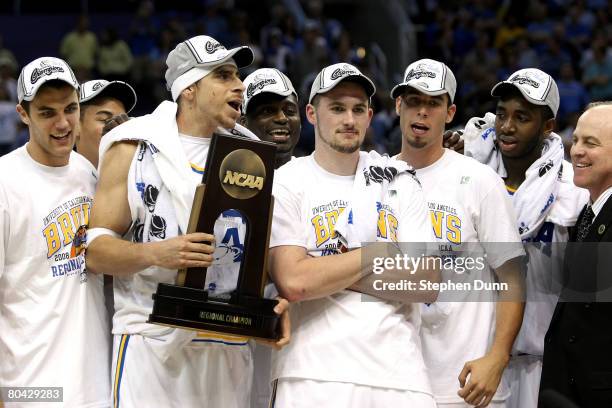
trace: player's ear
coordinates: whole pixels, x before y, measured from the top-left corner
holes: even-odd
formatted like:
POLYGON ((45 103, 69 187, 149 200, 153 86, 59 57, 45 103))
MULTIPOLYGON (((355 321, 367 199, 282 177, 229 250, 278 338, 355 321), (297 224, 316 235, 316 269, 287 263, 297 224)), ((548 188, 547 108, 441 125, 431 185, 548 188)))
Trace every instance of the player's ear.
POLYGON ((453 119, 457 108, 455 104, 452 104, 449 108, 448 106, 446 121, 446 123, 450 123, 453 119))
POLYGON ((193 101, 195 97, 196 84, 192 84, 183 90, 180 95, 185 101, 193 101))
POLYGON ((316 109, 314 105, 310 104, 306 104, 305 111, 307 119, 312 125, 316 125, 316 112, 315 114, 316 109))
POLYGON ((17 104, 16 106, 16 110, 19 115, 21 120, 25 125, 29 126, 30 124, 30 119, 28 114, 21 104, 17 104))
POLYGON ((248 124, 247 126, 248 121, 246 117, 246 115, 241 115, 238 119, 237 123, 247 128, 248 128, 248 124))

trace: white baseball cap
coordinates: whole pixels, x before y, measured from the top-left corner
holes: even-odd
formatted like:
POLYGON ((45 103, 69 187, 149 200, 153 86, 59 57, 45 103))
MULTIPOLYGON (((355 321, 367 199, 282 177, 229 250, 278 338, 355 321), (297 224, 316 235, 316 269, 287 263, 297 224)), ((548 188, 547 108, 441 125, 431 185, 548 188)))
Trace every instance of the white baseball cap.
POLYGON ((271 68, 261 68, 248 75, 244 80, 245 90, 243 93, 243 113, 247 113, 249 102, 256 96, 265 93, 270 93, 285 97, 292 94, 298 97, 297 93, 288 77, 277 69, 271 68))
POLYGON ((391 92, 391 98, 394 99, 404 92, 406 87, 411 87, 427 95, 434 96, 448 94, 451 102, 453 102, 456 93, 457 83, 454 75, 450 68, 444 63, 430 59, 421 59, 409 65, 406 69, 404 75, 404 80, 393 88, 391 92))
POLYGON ((125 82, 121 81, 109 81, 101 79, 84 82, 81 86, 79 98, 81 103, 85 103, 99 96, 107 96, 117 99, 122 102, 127 114, 135 107, 137 100, 137 96, 133 88, 125 82))
POLYGON ((226 63, 233 63, 239 68, 247 66, 251 64, 254 58, 253 52, 249 47, 245 46, 238 47, 228 50, 220 43, 210 36, 201 35, 189 39, 177 45, 168 55, 166 61, 167 69, 165 75, 168 90, 171 91, 173 100, 177 100, 181 92, 186 88, 210 73, 216 68, 226 63))
POLYGON ((27 64, 21 71, 18 79, 17 90, 17 97, 20 104, 23 100, 32 101, 40 87, 45 83, 51 80, 60 80, 65 82, 77 90, 79 88, 79 84, 72 70, 64 60, 53 57, 41 57, 27 64))
POLYGON ((312 103, 313 98, 318 94, 323 94, 328 92, 343 81, 348 80, 356 82, 362 85, 364 88, 369 99, 375 94, 376 90, 374 83, 366 76, 361 73, 357 67, 347 63, 338 63, 329 66, 322 69, 316 77, 312 85, 308 103, 312 103))
POLYGON ((536 68, 526 68, 515 72, 509 76, 507 80, 500 82, 493 87, 490 94, 495 97, 501 97, 509 89, 518 89, 528 102, 536 105, 547 106, 551 109, 552 113, 556 118, 560 102, 560 98, 558 88, 556 83, 552 77, 546 73, 536 68))

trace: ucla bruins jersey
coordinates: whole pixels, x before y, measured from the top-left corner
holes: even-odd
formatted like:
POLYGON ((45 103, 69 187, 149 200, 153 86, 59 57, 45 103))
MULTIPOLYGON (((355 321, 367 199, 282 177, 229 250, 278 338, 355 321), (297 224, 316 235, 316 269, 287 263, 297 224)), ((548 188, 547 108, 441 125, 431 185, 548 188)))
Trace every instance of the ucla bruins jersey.
MULTIPOLYGON (((292 341, 274 356, 272 366, 272 379, 285 378, 340 382, 430 393, 430 388, 418 343, 418 307, 381 301, 360 293, 344 290, 322 298, 294 303, 290 310, 292 322, 292 341)), ((314 155, 293 159, 275 172, 274 191, 275 202, 270 247, 295 246, 304 248, 311 257, 332 256, 346 251, 335 232, 336 223, 340 215, 350 207, 355 176, 340 176, 327 172, 316 163, 314 155)), ((372 213, 379 218, 377 235, 395 235, 397 229, 396 212, 379 202, 372 213)), ((424 219, 425 214, 421 213, 417 218, 424 219)))
MULTIPOLYGON (((422 184, 429 209, 432 231, 443 257, 455 257, 454 252, 466 243, 479 243, 487 253, 486 261, 488 265, 482 273, 489 279, 493 269, 502 265, 505 261, 524 254, 510 201, 502 181, 493 170, 473 159, 446 149, 443 156, 430 166, 417 170, 417 176, 422 184), (505 243, 490 252, 487 243, 505 243)), ((466 362, 484 356, 487 352, 494 334, 495 314, 495 303, 482 301, 441 301, 422 306, 422 325, 421 334, 424 358, 429 370, 433 390, 437 403, 457 403, 464 401, 456 395, 458 388, 457 377, 466 362)), ((507 399, 508 390, 501 384, 493 401, 507 399)), ((462 296, 479 296, 478 290, 457 294, 457 300, 462 296)), ((450 270, 454 274, 462 271, 450 270)))
POLYGON ((33 161, 25 146, 0 159, 0 334, 0 384, 6 387, 33 386, 63 387, 63 404, 47 406, 77 406, 108 407, 109 385, 109 331, 102 289, 102 276, 87 273, 84 260, 84 239, 96 181, 95 170, 89 162, 77 153, 72 153, 67 166, 49 167, 33 161))

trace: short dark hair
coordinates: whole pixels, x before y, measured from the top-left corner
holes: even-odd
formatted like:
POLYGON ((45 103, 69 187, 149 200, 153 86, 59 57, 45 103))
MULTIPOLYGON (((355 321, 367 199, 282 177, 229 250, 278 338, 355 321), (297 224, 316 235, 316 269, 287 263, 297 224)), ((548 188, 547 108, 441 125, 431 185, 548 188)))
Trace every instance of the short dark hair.
POLYGON ((311 104, 312 105, 317 108, 319 104, 320 98, 319 99, 320 94, 316 94, 312 99, 311 104))
POLYGON ((82 120, 87 109, 92 106, 99 106, 105 103, 109 100, 117 100, 123 104, 123 102, 116 98, 111 96, 102 94, 95 97, 85 102, 80 103, 80 120, 82 120))
POLYGON ((553 119, 555 119, 555 116, 552 111, 550 107, 546 105, 535 105, 539 107, 543 121, 547 121, 553 119))
MULTIPOLYGON (((37 91, 37 93, 43 90, 48 88, 57 89, 61 89, 67 86, 73 88, 70 84, 62 80, 57 79, 53 79, 43 83, 37 91)), ((23 100, 19 103, 27 113, 30 114, 30 105, 31 101, 23 100)))
MULTIPOLYGON (((80 103, 80 116, 79 120, 83 120, 84 116, 84 115, 86 111, 89 106, 93 105, 94 104, 86 103, 80 103)), ((89 100, 88 102, 90 102, 89 100)))

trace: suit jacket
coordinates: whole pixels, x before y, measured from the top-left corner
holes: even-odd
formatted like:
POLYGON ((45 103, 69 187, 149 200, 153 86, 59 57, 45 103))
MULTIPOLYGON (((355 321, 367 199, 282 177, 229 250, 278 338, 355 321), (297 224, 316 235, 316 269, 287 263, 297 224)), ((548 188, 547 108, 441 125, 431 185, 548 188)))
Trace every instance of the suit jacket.
MULTIPOLYGON (((592 224, 584 241, 586 244, 575 243, 575 231, 570 237, 570 242, 566 250, 564 271, 565 279, 562 292, 545 338, 544 360, 540 389, 541 396, 543 390, 554 389, 582 408, 612 407, 612 244, 602 244, 612 242, 612 197, 610 197, 592 224)), ((584 208, 579 217, 578 224, 584 215, 584 208)), ((539 406, 545 406, 541 398, 539 406)))

